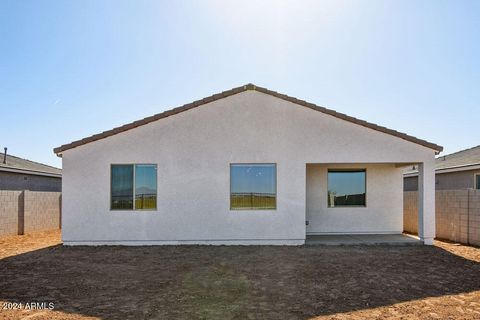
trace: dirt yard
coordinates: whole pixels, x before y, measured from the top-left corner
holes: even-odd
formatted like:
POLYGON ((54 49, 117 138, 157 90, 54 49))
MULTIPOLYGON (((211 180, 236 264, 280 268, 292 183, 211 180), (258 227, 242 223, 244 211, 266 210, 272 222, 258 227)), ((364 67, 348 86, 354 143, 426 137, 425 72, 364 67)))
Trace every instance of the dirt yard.
POLYGON ((23 304, 15 310, 0 310, 0 319, 274 319, 480 319, 480 249, 440 242, 434 247, 230 247, 200 247, 196 246, 166 247, 62 247, 58 233, 41 233, 32 235, 0 238, 0 299, 2 307, 12 307, 11 302, 23 304), (54 310, 27 310, 26 302, 31 309, 32 303, 53 303, 54 310))

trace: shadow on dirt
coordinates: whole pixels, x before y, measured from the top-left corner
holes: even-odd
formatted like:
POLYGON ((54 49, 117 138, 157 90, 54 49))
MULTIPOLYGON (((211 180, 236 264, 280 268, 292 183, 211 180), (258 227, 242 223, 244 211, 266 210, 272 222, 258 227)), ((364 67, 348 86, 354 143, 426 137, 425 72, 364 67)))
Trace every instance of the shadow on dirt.
POLYGON ((0 300, 14 302, 37 301, 54 302, 56 310, 76 314, 110 319, 169 318, 203 318, 242 319, 250 317, 284 319, 308 319, 312 317, 372 308, 429 297, 463 293, 480 290, 480 264, 452 254, 437 247, 420 246, 416 247, 217 247, 197 246, 119 247, 67 247, 57 245, 0 260, 0 300))

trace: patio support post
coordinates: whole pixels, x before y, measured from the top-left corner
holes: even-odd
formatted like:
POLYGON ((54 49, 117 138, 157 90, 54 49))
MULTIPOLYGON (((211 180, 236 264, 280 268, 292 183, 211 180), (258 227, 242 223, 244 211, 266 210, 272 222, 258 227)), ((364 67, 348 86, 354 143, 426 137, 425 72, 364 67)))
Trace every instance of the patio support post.
POLYGON ((433 245, 433 241, 435 237, 435 180, 434 159, 431 161, 420 163, 418 167, 419 171, 418 180, 418 193, 419 199, 418 204, 418 235, 425 245, 433 245))

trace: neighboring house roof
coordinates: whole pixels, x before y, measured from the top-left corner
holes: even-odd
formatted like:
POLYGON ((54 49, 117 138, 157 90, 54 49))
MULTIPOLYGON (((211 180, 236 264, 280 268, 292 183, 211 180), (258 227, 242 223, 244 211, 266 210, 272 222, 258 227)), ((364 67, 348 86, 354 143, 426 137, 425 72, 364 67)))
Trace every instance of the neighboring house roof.
POLYGON ((26 174, 38 175, 58 177, 61 177, 62 170, 58 168, 25 159, 20 158, 12 155, 7 154, 6 159, 6 164, 3 163, 4 157, 3 152, 0 156, 0 171, 14 172, 26 174))
POLYGON ((253 90, 273 96, 335 117, 359 125, 394 136, 429 148, 439 152, 443 150, 443 147, 433 143, 381 126, 358 119, 305 101, 250 84, 219 93, 193 102, 140 120, 79 140, 61 146, 54 149, 54 153, 60 155, 64 151, 120 133, 185 111, 198 107, 211 102, 249 90, 253 90))
MULTIPOLYGON (((435 170, 437 173, 452 172, 470 170, 476 169, 477 167, 480 168, 480 145, 467 149, 463 150, 450 154, 438 157, 435 160, 435 170)), ((404 174, 408 176, 414 176, 418 174, 417 168, 406 171, 404 174)))

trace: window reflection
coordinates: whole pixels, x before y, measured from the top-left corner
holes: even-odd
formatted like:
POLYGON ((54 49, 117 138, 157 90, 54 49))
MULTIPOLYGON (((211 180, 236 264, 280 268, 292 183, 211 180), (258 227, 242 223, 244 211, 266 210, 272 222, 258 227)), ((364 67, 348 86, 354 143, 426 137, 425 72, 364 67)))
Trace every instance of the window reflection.
POLYGON ((146 164, 136 164, 135 167, 135 209, 155 209, 157 205, 156 206, 157 194, 156 196, 157 188, 157 170, 156 165, 146 164))
POLYGON ((111 165, 111 209, 133 209, 133 165, 111 165))
POLYGON ((231 189, 231 209, 276 209, 276 164, 232 164, 230 167, 231 189))
POLYGON ((328 170, 328 207, 349 206, 366 206, 366 170, 328 170))
POLYGON ((157 205, 157 166, 153 164, 115 164, 111 166, 111 209, 114 210, 152 209, 156 209, 157 205))

